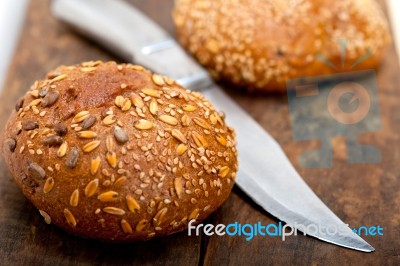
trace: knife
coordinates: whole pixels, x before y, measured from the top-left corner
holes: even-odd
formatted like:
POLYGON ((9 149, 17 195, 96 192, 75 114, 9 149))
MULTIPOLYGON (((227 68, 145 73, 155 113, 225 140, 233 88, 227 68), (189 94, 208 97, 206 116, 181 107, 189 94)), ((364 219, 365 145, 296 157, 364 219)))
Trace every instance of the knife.
POLYGON ((287 224, 293 226, 297 225, 299 230, 321 240, 341 246, 365 252, 371 252, 375 249, 356 234, 325 205, 308 186, 296 171, 277 142, 255 121, 219 88, 213 81, 205 70, 199 65, 180 47, 178 43, 154 22, 132 6, 120 0, 53 0, 52 11, 55 16, 69 24, 86 35, 90 36, 119 56, 125 59, 145 66, 156 72, 173 78, 183 86, 189 89, 201 91, 205 97, 209 99, 217 109, 224 110, 228 115, 226 119, 227 123, 235 128, 238 142, 237 147, 239 155, 239 168, 236 183, 247 195, 265 210, 287 224), (335 233, 319 230, 304 230, 316 226, 320 228, 334 227, 338 229, 335 233))

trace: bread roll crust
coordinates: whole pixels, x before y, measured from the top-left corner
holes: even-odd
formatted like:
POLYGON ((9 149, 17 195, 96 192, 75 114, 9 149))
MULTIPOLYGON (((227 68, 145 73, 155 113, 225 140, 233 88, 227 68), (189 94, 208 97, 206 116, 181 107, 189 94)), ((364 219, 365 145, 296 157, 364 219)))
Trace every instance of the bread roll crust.
POLYGON ((390 37, 387 22, 380 7, 375 0, 356 0, 346 1, 310 0, 298 1, 276 0, 205 1, 185 0, 176 0, 173 15, 180 43, 192 53, 197 60, 207 68, 214 78, 251 90, 267 92, 286 92, 286 83, 289 79, 376 68, 385 48, 390 41, 390 37), (346 41, 345 63, 343 68, 339 44, 342 39, 346 41), (360 64, 353 66, 364 53, 370 54, 368 58, 360 64), (335 67, 329 65, 318 59, 319 54, 325 56, 335 67))
POLYGON ((186 90, 168 78, 153 74, 142 67, 128 64, 118 65, 113 62, 88 62, 73 66, 62 66, 49 73, 46 79, 35 82, 25 96, 18 101, 1 137, 2 153, 16 182, 26 196, 40 211, 46 222, 53 223, 78 236, 116 242, 143 240, 176 232, 186 228, 188 221, 195 218, 197 223, 205 218, 225 201, 233 187, 237 166, 237 154, 233 129, 227 126, 222 115, 214 109, 210 103, 198 93, 186 90))

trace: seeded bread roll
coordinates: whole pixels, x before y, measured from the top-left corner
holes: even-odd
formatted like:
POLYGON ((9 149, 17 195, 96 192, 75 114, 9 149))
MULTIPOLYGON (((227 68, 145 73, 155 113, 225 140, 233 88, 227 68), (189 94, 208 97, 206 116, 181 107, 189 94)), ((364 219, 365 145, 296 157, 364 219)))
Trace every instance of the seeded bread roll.
POLYGON ((251 90, 267 92, 286 92, 286 81, 290 79, 366 69, 376 68, 384 50, 390 40, 387 22, 379 5, 373 0, 306 0, 302 1, 270 0, 215 1, 211 0, 198 1, 193 0, 175 0, 174 18, 180 43, 191 52, 198 61, 207 68, 214 78, 251 90), (343 69, 339 41, 346 40, 345 64, 343 69), (317 59, 324 55, 330 62, 322 60, 317 59), (360 57, 362 62, 357 61, 360 57))
POLYGON ((47 223, 52 223, 78 236, 116 242, 143 240, 176 232, 186 228, 189 220, 201 221, 220 206, 227 198, 233 186, 237 167, 237 154, 233 129, 225 124, 223 114, 218 112, 201 94, 186 90, 168 78, 153 74, 142 67, 128 64, 118 65, 113 62, 89 62, 74 66, 61 66, 48 74, 46 79, 35 82, 25 96, 18 101, 1 137, 2 153, 16 182, 30 201, 37 207, 47 223))

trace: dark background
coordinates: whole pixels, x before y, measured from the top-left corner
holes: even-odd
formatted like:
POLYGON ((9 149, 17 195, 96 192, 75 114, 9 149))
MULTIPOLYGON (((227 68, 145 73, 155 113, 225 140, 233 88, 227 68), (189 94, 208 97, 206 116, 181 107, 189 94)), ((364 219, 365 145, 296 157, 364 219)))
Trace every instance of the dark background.
MULTIPOLYGON (((278 237, 257 237, 247 242, 244 237, 214 236, 188 237, 186 231, 163 238, 144 242, 121 245, 108 244, 82 239, 69 235, 52 225, 46 225, 37 211, 24 197, 12 181, 4 161, 0 159, 0 265, 69 265, 102 264, 135 265, 286 265, 400 265, 400 102, 398 58, 392 45, 390 46, 378 74, 378 82, 382 122, 382 130, 376 133, 368 133, 360 137, 361 141, 378 147, 382 155, 382 161, 379 165, 369 164, 348 165, 346 158, 345 139, 340 137, 333 138, 334 163, 332 169, 301 169, 297 163, 297 156, 305 150, 318 148, 318 141, 295 142, 292 137, 286 95, 276 96, 253 96, 229 90, 232 97, 254 118, 277 139, 305 180, 316 193, 341 219, 352 227, 378 225, 384 227, 384 237, 369 236, 363 237, 377 250, 370 254, 354 251, 302 236, 290 237, 284 242, 278 237)), ((16 101, 27 90, 34 80, 42 78, 47 71, 61 64, 74 64, 88 60, 119 60, 92 42, 76 34, 62 23, 54 19, 50 13, 48 0, 30 1, 25 25, 0 99, 0 124, 4 124, 16 101)), ((278 221, 259 208, 236 187, 227 201, 206 222, 227 224, 237 221, 241 223, 277 223, 278 221)), ((133 4, 141 9, 175 36, 170 14, 173 4, 173 0, 130 0, 133 4)))

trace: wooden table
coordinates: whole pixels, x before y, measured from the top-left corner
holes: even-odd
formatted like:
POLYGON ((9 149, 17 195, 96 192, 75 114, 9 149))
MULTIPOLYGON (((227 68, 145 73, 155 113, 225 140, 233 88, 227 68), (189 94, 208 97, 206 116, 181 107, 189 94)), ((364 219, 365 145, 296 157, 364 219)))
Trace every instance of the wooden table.
MULTIPOLYGON (((400 265, 400 94, 400 73, 397 56, 392 45, 383 61, 378 77, 383 129, 377 133, 370 133, 362 136, 361 141, 376 146, 381 150, 382 160, 381 164, 363 164, 349 165, 346 160, 344 138, 334 138, 334 166, 330 169, 302 169, 297 164, 297 157, 301 152, 319 146, 315 141, 297 142, 292 139, 286 96, 251 96, 241 93, 229 93, 239 104, 278 140, 304 179, 322 200, 343 220, 353 226, 368 225, 381 225, 384 229, 384 236, 379 237, 365 236, 366 240, 376 248, 375 252, 368 254, 342 248, 305 236, 290 237, 283 242, 279 237, 256 237, 249 242, 242 237, 216 236, 208 237, 204 235, 189 237, 186 231, 167 237, 146 242, 120 245, 107 244, 86 240, 71 236, 52 225, 46 225, 39 214, 13 183, 3 160, 0 161, 0 265, 75 265, 96 264, 139 265, 289 265, 293 264, 304 265, 400 265)), ((73 64, 88 60, 119 60, 90 41, 76 34, 50 15, 49 0, 31 1, 24 29, 0 101, 0 120, 3 125, 15 102, 29 87, 33 81, 42 77, 49 70, 60 64, 73 64)), ((278 221, 256 205, 236 187, 227 202, 207 219, 209 223, 231 223, 237 221, 241 223, 277 223, 278 221)), ((130 1, 148 14, 173 35, 174 31, 170 15, 173 1, 141 0, 130 1)))

